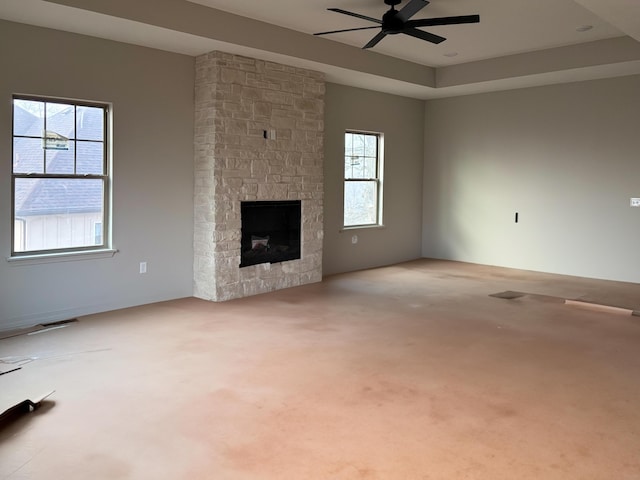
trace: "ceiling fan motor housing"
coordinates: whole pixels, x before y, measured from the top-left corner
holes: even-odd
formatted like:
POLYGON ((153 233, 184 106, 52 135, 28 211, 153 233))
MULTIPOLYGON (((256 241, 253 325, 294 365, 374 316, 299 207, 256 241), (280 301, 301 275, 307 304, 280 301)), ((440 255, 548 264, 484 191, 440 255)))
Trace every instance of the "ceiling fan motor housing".
POLYGON ((399 12, 393 9, 388 11, 383 15, 382 22, 382 31, 386 34, 396 34, 401 33, 404 29, 404 22, 398 15, 399 12))

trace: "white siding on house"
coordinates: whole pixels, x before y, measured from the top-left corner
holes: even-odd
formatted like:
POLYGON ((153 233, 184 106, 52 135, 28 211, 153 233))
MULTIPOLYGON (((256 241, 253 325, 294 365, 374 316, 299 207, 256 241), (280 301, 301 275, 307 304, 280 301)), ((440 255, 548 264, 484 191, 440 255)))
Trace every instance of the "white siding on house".
POLYGON ((102 223, 101 213, 56 215, 46 215, 30 216, 16 222, 15 239, 16 251, 27 251, 89 246, 96 244, 96 223, 102 223))

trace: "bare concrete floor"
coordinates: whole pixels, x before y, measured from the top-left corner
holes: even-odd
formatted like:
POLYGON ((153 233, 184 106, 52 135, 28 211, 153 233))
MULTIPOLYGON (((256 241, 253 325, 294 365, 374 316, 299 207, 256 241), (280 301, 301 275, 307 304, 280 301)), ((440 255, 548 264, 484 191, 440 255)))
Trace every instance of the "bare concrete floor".
POLYGON ((640 285, 592 280, 441 261, 422 260, 395 266, 330 277, 321 283, 218 304, 190 298, 84 317, 66 328, 0 340, 0 357, 37 357, 19 371, 0 376, 0 390, 40 393, 53 388, 57 392, 37 411, 13 419, 0 427, 0 479, 211 479, 222 480, 465 479, 482 480, 599 479, 636 480, 640 478, 640 317, 584 310, 564 305, 560 298, 584 298, 634 309, 640 308, 640 285), (527 296, 509 301, 488 296, 507 289, 559 298, 527 296))

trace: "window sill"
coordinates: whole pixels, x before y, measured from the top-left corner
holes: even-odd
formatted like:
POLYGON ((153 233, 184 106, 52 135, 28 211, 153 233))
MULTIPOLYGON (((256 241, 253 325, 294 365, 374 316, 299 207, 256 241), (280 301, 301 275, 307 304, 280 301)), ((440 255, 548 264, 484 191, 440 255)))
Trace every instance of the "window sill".
POLYGON ((6 258, 7 262, 17 265, 31 265, 53 263, 85 260, 89 260, 113 257, 118 251, 117 249, 101 249, 97 250, 90 250, 75 252, 55 253, 32 255, 11 256, 6 258))
POLYGON ((355 226, 343 227, 339 230, 339 234, 340 233, 348 231, 360 230, 369 229, 385 229, 386 227, 385 225, 381 224, 378 224, 374 225, 363 225, 355 226))

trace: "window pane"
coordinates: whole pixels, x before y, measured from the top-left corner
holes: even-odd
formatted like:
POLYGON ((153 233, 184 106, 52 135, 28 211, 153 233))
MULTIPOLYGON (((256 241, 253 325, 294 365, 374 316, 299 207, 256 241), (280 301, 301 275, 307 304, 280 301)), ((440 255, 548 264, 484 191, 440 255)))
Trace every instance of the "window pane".
POLYGON ((45 127, 47 131, 54 132, 67 138, 75 138, 75 109, 73 105, 53 103, 46 103, 46 123, 45 127))
POLYGON ((367 135, 365 138, 365 155, 368 157, 376 157, 377 155, 377 137, 373 135, 367 135))
POLYGON ((345 156, 350 156, 352 152, 352 140, 353 134, 349 133, 345 133, 345 156))
POLYGON ((344 226, 363 225, 377 224, 377 182, 373 181, 367 182, 363 181, 351 182, 345 182, 344 203, 344 226))
POLYGON ((102 222, 96 222, 94 225, 94 232, 95 236, 94 237, 94 241, 96 245, 100 245, 103 243, 102 236, 103 236, 102 231, 102 222))
POLYGON ((377 135, 371 134, 365 134, 347 133, 345 136, 345 179, 373 179, 377 178, 377 168, 378 154, 377 147, 378 139, 377 135))
POLYGON ((74 142, 69 142, 67 150, 45 150, 46 154, 46 173, 51 174, 74 174, 74 142))
POLYGON ((373 158, 369 157, 362 158, 363 168, 363 178, 370 179, 374 179, 377 177, 376 170, 376 159, 374 156, 373 158))
POLYGON ((365 163, 363 157, 354 156, 352 157, 345 157, 345 179, 360 179, 367 178, 365 175, 365 163))
POLYGON ((361 134, 352 134, 352 146, 351 155, 360 157, 364 156, 365 152, 365 136, 361 134))
POLYGON ((104 139, 104 110, 98 107, 78 106, 76 111, 77 119, 77 139, 103 141, 104 139))
POLYGON ((47 178, 31 179, 15 178, 16 190, 14 223, 15 227, 14 250, 20 252, 39 250, 47 250, 94 246, 96 245, 95 223, 103 221, 103 179, 59 179, 47 178))
POLYGON ((13 160, 13 173, 44 173, 44 151, 41 139, 14 137, 13 160))
POLYGON ((21 136, 33 136, 37 137, 41 136, 44 128, 44 102, 36 101, 14 99, 14 106, 13 121, 14 135, 21 136))
POLYGON ((77 144, 78 153, 77 160, 77 174, 104 174, 104 144, 99 142, 84 142, 78 141, 77 144))

